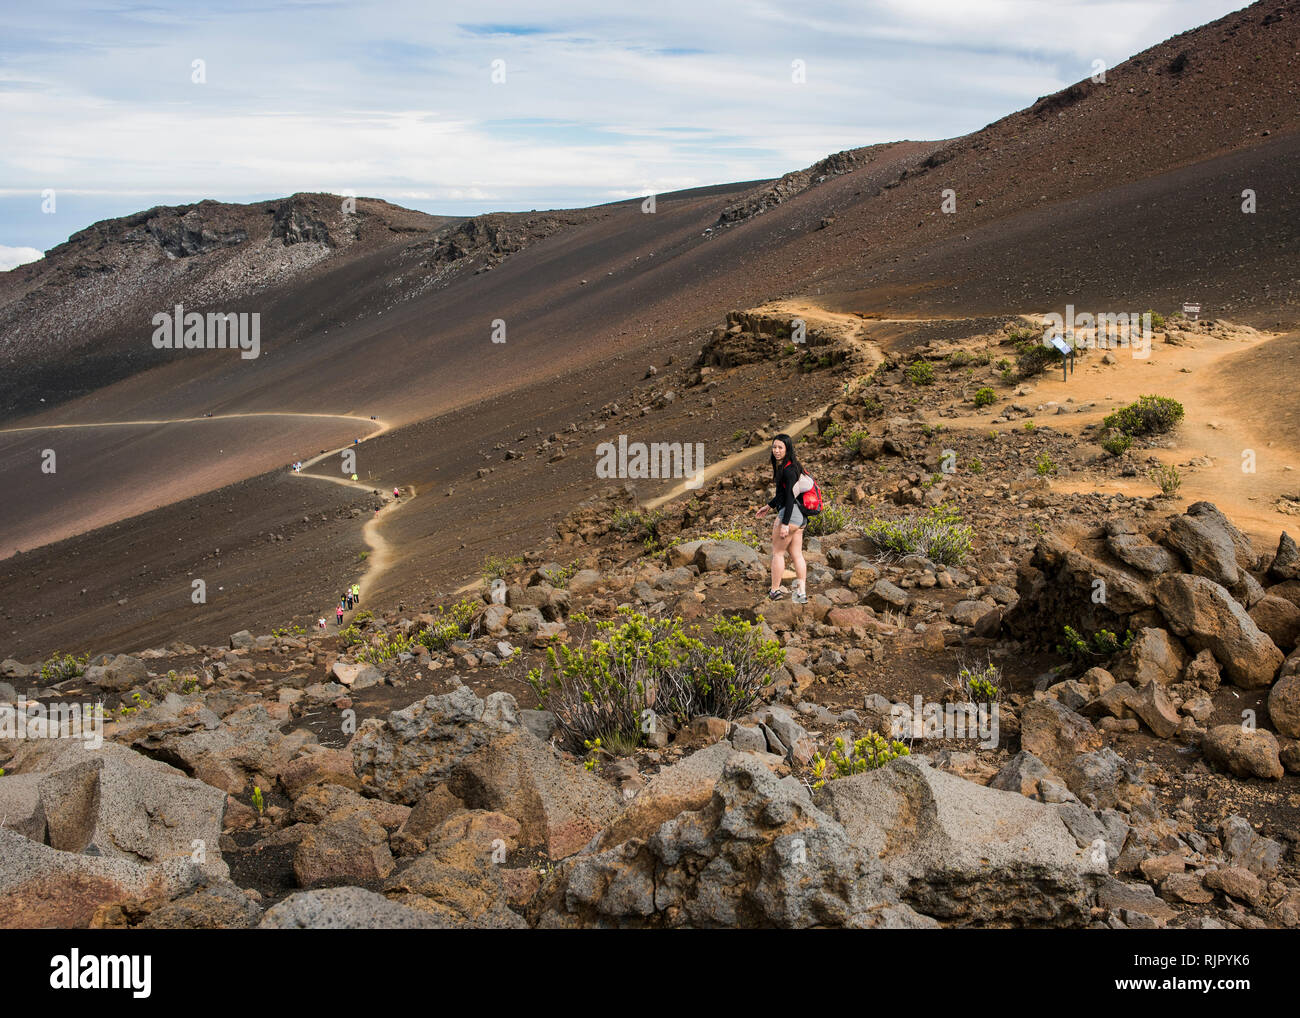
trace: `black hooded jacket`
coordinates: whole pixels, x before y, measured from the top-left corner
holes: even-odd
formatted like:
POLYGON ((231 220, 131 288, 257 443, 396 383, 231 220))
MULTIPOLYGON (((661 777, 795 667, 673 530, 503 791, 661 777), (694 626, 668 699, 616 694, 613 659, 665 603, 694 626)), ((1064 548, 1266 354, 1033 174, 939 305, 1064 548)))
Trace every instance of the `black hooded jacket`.
POLYGON ((775 497, 767 504, 779 513, 780 521, 784 526, 790 523, 795 501, 793 490, 803 472, 794 454, 792 440, 787 435, 780 435, 775 439, 784 442, 786 449, 786 455, 782 463, 778 463, 770 456, 773 472, 773 480, 776 490, 775 497))

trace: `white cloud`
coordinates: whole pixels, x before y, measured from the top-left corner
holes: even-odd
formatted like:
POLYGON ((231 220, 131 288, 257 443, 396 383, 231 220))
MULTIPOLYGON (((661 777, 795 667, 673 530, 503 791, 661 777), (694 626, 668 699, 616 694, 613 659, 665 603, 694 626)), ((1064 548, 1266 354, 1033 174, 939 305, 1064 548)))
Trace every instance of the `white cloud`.
MULTIPOLYGON (((200 14, 169 0, 147 7, 86 9, 81 0, 48 0, 6 12, 5 68, 0 73, 0 176, 5 192, 133 195, 228 199, 311 190, 345 191, 397 201, 408 195, 494 207, 536 204, 559 194, 577 205, 614 195, 780 175, 840 149, 903 138, 946 138, 974 130, 1090 74, 1093 57, 1112 65, 1167 36, 1227 13, 1239 0, 867 0, 664 0, 634 8, 575 0, 534 4, 481 0, 472 7, 403 0, 235 5, 200 14), (506 63, 507 83, 493 85, 489 67, 496 58, 506 63), (806 83, 791 82, 793 59, 806 60, 806 83), (190 80, 195 58, 206 63, 206 83, 190 80)), ((32 243, 57 241, 33 234, 9 238, 32 243)))
POLYGON ((40 259, 44 256, 42 251, 29 247, 15 247, 0 245, 0 271, 7 271, 20 265, 40 259))

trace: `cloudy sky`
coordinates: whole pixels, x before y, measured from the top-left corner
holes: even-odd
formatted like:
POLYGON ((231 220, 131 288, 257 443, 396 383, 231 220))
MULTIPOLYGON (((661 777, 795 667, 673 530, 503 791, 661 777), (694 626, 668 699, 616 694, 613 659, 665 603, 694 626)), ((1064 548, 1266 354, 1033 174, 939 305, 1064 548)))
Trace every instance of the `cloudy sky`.
POLYGON ((1156 42, 1246 5, 1238 0, 670 0, 630 5, 554 0, 542 3, 424 0, 269 0, 136 3, 42 1, 6 5, 0 52, 0 270, 29 259, 95 221, 149 207, 211 198, 247 202, 307 190, 376 196, 425 211, 455 214, 586 205, 711 183, 772 177, 844 148, 903 138, 943 138, 972 131, 1092 73, 1094 59, 1111 66, 1156 42))

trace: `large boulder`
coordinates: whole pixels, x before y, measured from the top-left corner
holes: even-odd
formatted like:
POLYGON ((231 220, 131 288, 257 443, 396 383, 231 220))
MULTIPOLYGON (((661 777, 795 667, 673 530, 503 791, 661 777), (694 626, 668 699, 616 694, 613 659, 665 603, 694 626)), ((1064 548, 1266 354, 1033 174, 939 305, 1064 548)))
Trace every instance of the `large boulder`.
POLYGON ((304 834, 295 851, 293 866, 299 885, 305 888, 327 885, 346 885, 356 883, 372 883, 388 876, 396 865, 389 849, 387 830, 364 810, 343 808, 333 813, 318 826, 309 828, 304 834))
POLYGON ((240 795, 254 786, 264 789, 272 789, 278 774, 304 746, 315 742, 314 734, 300 729, 285 735, 279 730, 283 720, 274 716, 260 703, 234 710, 213 729, 202 728, 177 738, 163 740, 159 754, 173 761, 200 780, 233 795, 240 795))
POLYGON ((922 913, 960 924, 1083 925, 1088 921, 1090 901, 1106 868, 1105 861, 1081 849, 1054 809, 1013 792, 984 787, 931 767, 921 758, 903 757, 885 767, 828 783, 817 799, 867 857, 880 860, 887 879, 906 902, 922 913))
POLYGON ((1123 654, 1112 670, 1115 679, 1129 682, 1136 688, 1140 688, 1153 681, 1166 686, 1178 681, 1190 658, 1182 646, 1165 629, 1144 627, 1139 630, 1130 646, 1123 654))
POLYGON ((130 927, 148 929, 186 930, 203 929, 242 929, 255 927, 262 912, 237 885, 229 881, 219 881, 195 888, 172 901, 160 899, 111 904, 99 908, 92 923, 92 928, 111 928, 130 927))
POLYGON ((1263 632, 1281 649, 1288 650, 1295 647, 1300 637, 1300 607, 1289 600, 1275 595, 1266 594, 1250 607, 1248 614, 1258 627, 1263 632))
POLYGON ((504 860, 497 850, 508 847, 519 828, 512 820, 499 814, 477 812, 460 814, 447 821, 435 835, 429 849, 384 883, 384 891, 388 898, 429 914, 448 924, 463 928, 527 928, 523 919, 508 908, 507 893, 502 874, 504 860))
POLYGON ((1171 517, 1165 539, 1168 545, 1180 554, 1188 564, 1192 573, 1209 579, 1225 587, 1234 587, 1240 580, 1240 571, 1233 542, 1226 529, 1215 518, 1182 515, 1171 517))
POLYGON ((695 552, 693 562, 701 572, 722 571, 731 572, 744 570, 751 565, 763 565, 763 559, 751 546, 731 539, 702 541, 695 552))
POLYGON ((350 744, 355 771, 366 793, 397 803, 414 806, 424 793, 444 782, 458 762, 519 726, 517 706, 508 694, 494 694, 484 701, 464 684, 449 694, 431 695, 381 719, 364 720, 350 744), (510 700, 509 708, 503 706, 501 697, 510 700))
POLYGON ((1030 560, 1019 566, 1017 584, 1018 602, 1006 613, 1004 622, 1009 634, 1038 646, 1052 648, 1058 644, 1064 624, 1090 633, 1104 628, 1121 633, 1129 617, 1154 606, 1149 574, 1121 559, 1107 544, 1106 531, 1099 527, 1083 531, 1068 529, 1065 533, 1052 532, 1041 537, 1030 560))
POLYGON ((1295 739, 1300 739, 1300 675, 1291 675, 1279 679, 1271 689, 1267 701, 1269 716, 1273 725, 1281 735, 1295 739))
POLYGON ((6 774, 0 782, 0 825, 38 842, 44 843, 46 839, 46 823, 38 786, 44 777, 38 773, 28 774, 6 774))
POLYGON ((1155 576, 1178 569, 1179 564, 1177 557, 1167 549, 1146 536, 1133 532, 1131 527, 1123 529, 1112 527, 1106 539, 1107 548, 1124 563, 1148 575, 1155 576))
POLYGON ((118 655, 101 665, 95 665, 86 669, 83 675, 84 681, 110 691, 124 691, 143 684, 148 681, 149 675, 145 661, 131 655, 118 655))
POLYGON ((1226 534, 1233 546, 1239 571, 1245 573, 1263 566, 1248 535, 1235 526, 1212 502, 1199 501, 1187 506, 1186 515, 1210 526, 1226 534))
POLYGON ((1172 630, 1197 650, 1209 649, 1232 681, 1244 688, 1263 688, 1271 684, 1284 659, 1283 654, 1268 636, 1261 631, 1246 611, 1220 584, 1201 576, 1167 575, 1157 581, 1154 588, 1159 608, 1172 630))
POLYGON ((1260 729, 1248 729, 1239 724, 1226 724, 1211 728, 1202 739, 1202 750, 1208 760, 1240 777, 1257 777, 1273 780, 1283 777, 1284 769, 1280 761, 1278 743, 1273 733, 1260 729))
POLYGON ((1235 814, 1220 822, 1219 835, 1225 855, 1232 865, 1244 868, 1262 877, 1271 877, 1277 874, 1285 847, 1279 842, 1258 834, 1244 817, 1235 814))
POLYGON ((1127 700, 1128 705, 1155 735, 1162 739, 1171 738, 1178 729, 1181 719, 1158 679, 1148 681, 1127 700))
POLYGON ((229 876, 218 845, 227 801, 223 792, 189 777, 177 769, 110 742, 93 751, 76 742, 54 739, 24 744, 9 764, 18 776, 37 777, 36 787, 45 826, 44 839, 54 849, 150 864, 192 856, 200 871, 215 880, 229 876))
POLYGON ((377 893, 357 887, 334 888, 299 892, 287 898, 267 911, 258 926, 263 929, 446 929, 453 925, 434 916, 391 901, 377 893))
MULTIPOLYGON (((694 752, 672 765, 662 768, 597 837, 593 845, 598 849, 610 848, 634 839, 648 840, 662 824, 684 812, 702 809, 707 806, 729 760, 739 755, 730 742, 721 741, 694 752)), ((769 767, 780 762, 780 757, 767 755, 765 741, 761 758, 767 760, 769 767)))
POLYGON ((155 897, 173 898, 197 886, 205 877, 188 854, 145 866, 124 858, 109 858, 62 851, 43 845, 0 826, 0 928, 86 928, 102 906, 155 897))
POLYGON ((664 822, 648 839, 633 838, 618 846, 585 852, 564 861, 534 898, 529 917, 539 927, 604 927, 789 928, 933 924, 883 896, 880 863, 865 857, 850 842, 842 827, 814 806, 802 786, 791 779, 777 779, 755 755, 739 754, 729 759, 707 805, 664 822))
POLYGON ((555 861, 580 850, 618 814, 621 804, 617 792, 607 783, 580 767, 558 759, 554 749, 520 726, 457 762, 447 777, 447 788, 469 808, 500 812, 519 822, 521 843, 542 850, 555 861))
POLYGON ((1277 581, 1300 580, 1300 550, 1295 541, 1284 531, 1280 537, 1276 553, 1268 568, 1268 576, 1277 581))
POLYGON ((1035 756, 1058 774, 1079 754, 1100 749, 1104 743, 1101 734, 1086 718, 1053 699, 1045 699, 1027 703, 1021 713, 1021 749, 1035 756))

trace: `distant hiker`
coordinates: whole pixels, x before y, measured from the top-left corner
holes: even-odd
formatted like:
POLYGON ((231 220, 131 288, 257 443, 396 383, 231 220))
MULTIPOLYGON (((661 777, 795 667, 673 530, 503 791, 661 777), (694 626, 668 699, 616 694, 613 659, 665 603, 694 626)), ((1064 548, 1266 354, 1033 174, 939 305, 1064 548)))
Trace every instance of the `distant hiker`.
POLYGON ((352 587, 354 603, 359 604, 360 596, 360 588, 359 583, 354 583, 352 587))
POLYGON ((341 626, 343 621, 344 609, 342 601, 341 600, 336 609, 337 624, 341 626))
MULTIPOLYGON (((772 531, 771 586, 768 599, 779 600, 785 595, 782 585, 785 553, 789 550, 796 575, 792 598, 795 603, 806 604, 806 564, 802 552, 803 530, 807 522, 799 497, 801 493, 801 480, 805 475, 795 456, 793 441, 787 434, 779 434, 772 442, 770 459, 776 492, 772 501, 757 510, 756 514, 760 519, 770 511, 777 512, 772 531)), ((811 487, 811 478, 807 478, 806 486, 811 487)))
POLYGON ((327 623, 325 617, 320 617, 318 620, 318 625, 320 629, 325 630, 327 627, 327 623))
POLYGON ((393 498, 396 499, 400 498, 400 493, 399 489, 396 485, 393 490, 393 498))

